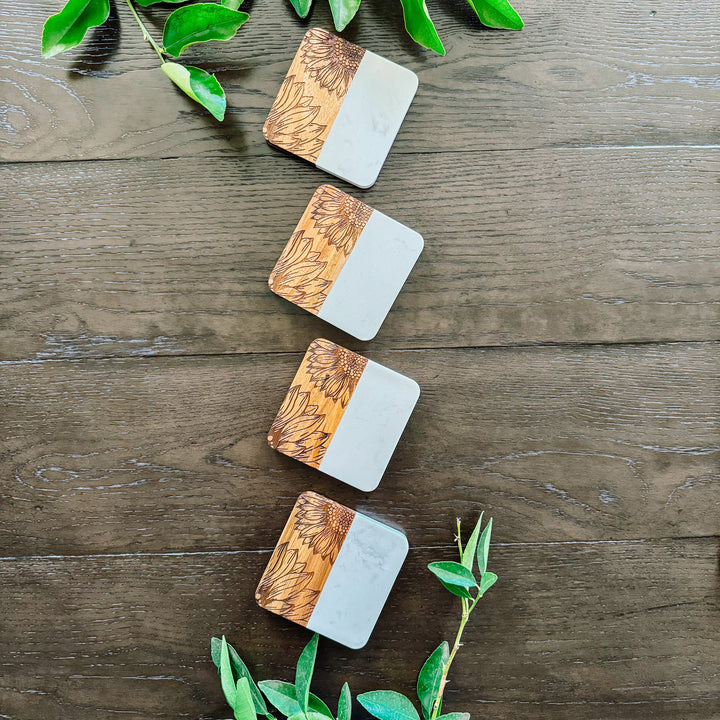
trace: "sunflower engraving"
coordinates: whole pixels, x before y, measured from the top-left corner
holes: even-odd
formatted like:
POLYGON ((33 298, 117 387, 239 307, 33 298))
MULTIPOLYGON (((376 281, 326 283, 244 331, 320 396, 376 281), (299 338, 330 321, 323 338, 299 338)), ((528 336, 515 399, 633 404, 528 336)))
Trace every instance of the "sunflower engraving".
POLYGON ((334 245, 347 256, 353 249, 359 237, 366 225, 373 211, 371 207, 330 185, 323 185, 319 189, 312 208, 311 217, 315 226, 324 237, 329 245, 334 245))
POLYGON ((263 134, 269 142, 315 162, 324 143, 323 136, 326 126, 315 122, 320 110, 320 105, 314 105, 312 96, 304 95, 305 82, 295 82, 295 75, 287 75, 263 127, 263 134))
POLYGON ((272 291, 288 300, 313 312, 317 313, 320 309, 327 296, 327 290, 331 282, 321 276, 327 265, 326 261, 319 261, 320 251, 312 252, 313 238, 305 236, 302 229, 293 234, 271 274, 269 284, 272 291))
POLYGON ((289 548, 289 543, 285 542, 277 546, 256 590, 255 599, 264 608, 296 622, 305 625, 309 620, 321 592, 309 588, 315 574, 311 571, 306 571, 307 563, 298 561, 298 550, 289 548))
POLYGON ((271 427, 268 437, 270 446, 282 453, 318 468, 318 466, 326 451, 326 444, 330 436, 322 430, 325 420, 325 415, 317 412, 319 406, 309 404, 310 392, 301 392, 301 386, 297 385, 290 388, 271 427))
POLYGON ((306 35, 301 48, 301 61, 305 64, 308 74, 323 88, 341 98, 345 95, 365 53, 364 49, 343 39, 319 29, 311 29, 306 35))
POLYGON ((344 409, 347 405, 367 364, 368 360, 361 356, 324 339, 318 339, 311 344, 305 370, 314 386, 323 391, 326 396, 336 402, 340 402, 344 409))
POLYGON ((314 554, 320 555, 324 561, 329 557, 332 564, 335 560, 349 530, 354 518, 354 512, 343 506, 314 493, 303 493, 298 500, 296 507, 296 514, 294 524, 295 529, 304 544, 309 545, 314 554))

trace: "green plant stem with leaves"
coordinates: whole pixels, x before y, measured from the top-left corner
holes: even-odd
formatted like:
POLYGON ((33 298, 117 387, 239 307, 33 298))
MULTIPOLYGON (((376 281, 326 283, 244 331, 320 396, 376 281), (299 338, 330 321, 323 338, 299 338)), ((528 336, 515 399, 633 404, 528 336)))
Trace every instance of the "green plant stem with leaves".
MULTIPOLYGON (((234 712, 235 720, 255 720, 258 714, 268 720, 277 720, 268 709, 267 702, 290 720, 345 720, 351 720, 352 697, 347 682, 341 689, 336 717, 320 698, 310 692, 319 639, 316 633, 302 652, 297 663, 294 683, 277 680, 266 680, 255 683, 242 659, 225 638, 211 638, 211 656, 220 673, 221 683, 226 700, 234 712)), ((451 666, 462 644, 463 633, 471 615, 479 601, 498 579, 496 574, 486 570, 492 529, 492 518, 482 529, 482 514, 463 550, 460 521, 457 521, 457 545, 461 562, 444 561, 431 563, 428 568, 451 594, 460 598, 462 612, 459 627, 451 650, 447 641, 440 644, 423 665, 417 680, 417 695, 424 720, 469 720, 470 714, 462 712, 442 713, 443 698, 451 666)), ((388 689, 359 694, 356 699, 372 716, 382 720, 422 720, 412 700, 400 693, 388 689)))
MULTIPOLYGON (((216 77, 199 68, 170 61, 166 57, 176 58, 190 45, 215 40, 229 40, 249 18, 248 14, 238 10, 244 0, 224 0, 192 3, 188 0, 124 0, 143 34, 159 57, 162 70, 169 79, 191 98, 203 106, 218 120, 223 120, 226 109, 226 99, 224 91, 216 77), (164 27, 162 45, 158 44, 143 22, 135 6, 148 7, 162 3, 182 6, 169 14, 164 27)), ((89 29, 102 25, 109 19, 110 0, 67 0, 63 10, 49 18, 44 25, 42 39, 42 55, 48 58, 77 46, 83 41, 89 29)), ((442 55, 445 49, 430 16, 425 0, 401 0, 406 30, 416 42, 442 55)), ((466 0, 482 23, 490 27, 517 30, 523 27, 523 21, 507 0, 466 0)), ((341 32, 358 12, 362 0, 328 0, 336 29, 341 32)), ((313 0, 290 0, 298 15, 304 19, 310 11, 313 0)))

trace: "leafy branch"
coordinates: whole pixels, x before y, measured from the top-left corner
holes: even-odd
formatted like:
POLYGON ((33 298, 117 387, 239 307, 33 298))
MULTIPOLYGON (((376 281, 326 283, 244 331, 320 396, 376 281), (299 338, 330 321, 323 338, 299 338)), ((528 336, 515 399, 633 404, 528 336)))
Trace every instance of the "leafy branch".
MULTIPOLYGON (((225 92, 215 76, 199 68, 170 61, 165 58, 177 58, 187 48, 195 44, 216 40, 229 40, 249 18, 248 14, 238 10, 243 0, 222 0, 218 3, 202 2, 186 5, 175 10, 167 17, 163 31, 162 45, 155 40, 143 22, 136 9, 135 4, 145 8, 163 2, 178 4, 187 0, 125 0, 145 39, 159 56, 162 72, 191 98, 206 108, 218 120, 223 120, 226 109, 225 92)), ((42 53, 45 58, 50 57, 79 45, 90 28, 104 24, 108 20, 110 8, 109 0, 68 0, 64 8, 45 22, 42 38, 42 53)))
MULTIPOLYGON (((420 671, 417 682, 417 694, 424 720, 470 720, 470 714, 462 712, 442 713, 442 705, 450 668, 462 643, 463 632, 471 614, 482 597, 497 582, 497 575, 487 570, 488 558, 492 528, 492 518, 483 529, 481 515, 464 549, 462 545, 460 520, 457 521, 457 545, 461 562, 444 561, 431 563, 428 568, 449 592, 460 599, 462 614, 452 650, 446 640, 430 655, 420 671)), ((224 695, 234 714, 235 720, 256 720, 257 714, 269 720, 276 720, 268 705, 290 720, 336 720, 327 705, 310 691, 319 638, 316 633, 303 650, 297 663, 294 683, 277 680, 266 680, 255 683, 246 666, 234 648, 224 638, 211 638, 211 657, 219 671, 224 695)), ((412 701, 403 694, 388 689, 358 694, 357 701, 377 720, 422 720, 412 701)), ((352 699, 349 687, 345 682, 338 698, 337 720, 350 720, 352 699)))

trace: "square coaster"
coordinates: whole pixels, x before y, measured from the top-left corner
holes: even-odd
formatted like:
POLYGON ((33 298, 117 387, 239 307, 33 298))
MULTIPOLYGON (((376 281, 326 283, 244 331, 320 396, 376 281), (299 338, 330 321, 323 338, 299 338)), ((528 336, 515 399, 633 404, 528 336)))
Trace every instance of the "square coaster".
POLYGON ((413 72, 390 61, 319 28, 308 30, 302 41, 263 127, 263 135, 269 143, 308 160, 319 168, 362 188, 368 188, 374 184, 415 94, 418 86, 418 78, 413 72))
POLYGON ((374 490, 379 483, 420 394, 416 381, 325 339, 316 339, 310 345, 268 434, 268 442, 271 447, 335 478, 366 492, 374 490))
POLYGON ((353 649, 362 648, 367 642, 408 552, 408 541, 402 533, 314 492, 301 493, 295 505, 256 590, 255 599, 261 607, 353 649))
POLYGON ((325 184, 317 189, 270 276, 269 285, 273 292, 361 340, 370 340, 376 335, 423 248, 423 237, 416 232, 331 185, 325 184))

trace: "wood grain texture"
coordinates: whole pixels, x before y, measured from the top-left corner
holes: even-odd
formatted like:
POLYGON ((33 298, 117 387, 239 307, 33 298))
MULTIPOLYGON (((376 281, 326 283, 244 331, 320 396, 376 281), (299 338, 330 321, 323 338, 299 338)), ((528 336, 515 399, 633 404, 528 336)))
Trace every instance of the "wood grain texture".
MULTIPOLYGON (((718 603, 717 538, 626 542, 498 545, 491 550, 490 565, 501 577, 470 622, 447 693, 445 708, 503 720, 634 720, 647 717, 668 720, 707 720, 720 714, 717 649, 720 638, 720 607, 718 603)), ((3 671, 0 708, 11 720, 94 720, 119 716, 134 720, 157 718, 228 718, 216 671, 209 660, 209 637, 223 633, 237 647, 258 679, 294 677, 294 663, 310 633, 278 617, 258 610, 252 594, 270 551, 242 538, 242 528, 254 523, 252 507, 236 514, 237 548, 225 553, 0 560, 0 608, 23 608, 23 622, 0 624, 3 671)), ((449 545, 412 550, 367 648, 357 653, 322 640, 313 690, 334 706, 342 683, 348 680, 354 693, 391 687, 411 696, 422 660, 455 629, 459 606, 424 569, 428 561, 454 558, 454 549, 449 545)))
MULTIPOLYGON (((516 0, 527 27, 519 33, 484 30, 463 0, 431 3, 433 16, 449 53, 443 59, 419 48, 404 33, 399 1, 365 0, 360 14, 343 36, 416 71, 421 87, 391 155, 425 150, 454 151, 589 145, 635 145, 710 144, 718 142, 715 56, 720 24, 714 0, 651 0, 578 3, 568 0, 550 0, 542 5, 516 0)), ((108 26, 95 31, 83 49, 45 61, 40 56, 41 25, 53 9, 49 4, 5 0, 0 11, 0 58, 3 84, 0 158, 20 160, 275 154, 263 141, 261 127, 308 24, 298 22, 288 3, 273 0, 252 6, 250 19, 234 41, 190 49, 182 58, 218 75, 228 94, 228 119, 220 125, 173 87, 159 69, 157 59, 138 31, 124 3, 118 1, 108 26)), ((319 2, 309 24, 332 28, 328 5, 319 2)), ((160 30, 167 10, 145 12, 150 27, 160 30)))
MULTIPOLYGON (((678 148, 638 150, 579 150, 412 156, 396 158, 372 194, 372 206, 425 235, 426 247, 372 346, 410 348, 554 342, 615 342, 720 339, 720 254, 717 212, 717 152, 678 148)), ((338 331, 271 293, 266 281, 321 178, 311 166, 279 157, 245 161, 194 161, 190 180, 187 161, 31 164, 0 167, 0 183, 14 190, 7 199, 0 267, 0 353, 3 358, 77 358, 90 356, 295 351, 306 348, 310 339, 338 331)), ((357 342, 341 334, 339 342, 356 350, 357 342)))
POLYGON ((0 473, 5 480, 0 499, 3 555, 222 550, 239 542, 262 548, 274 545, 299 493, 310 488, 368 515, 379 514, 411 532, 411 542, 436 545, 447 537, 449 519, 458 515, 469 523, 484 509, 493 514, 503 541, 603 540, 717 534, 720 443, 717 385, 720 345, 710 343, 693 345, 428 351, 368 353, 370 358, 419 381, 422 395, 378 490, 363 494, 267 447, 266 435, 302 355, 177 358, 3 364, 0 376, 0 436, 6 438, 0 473))

